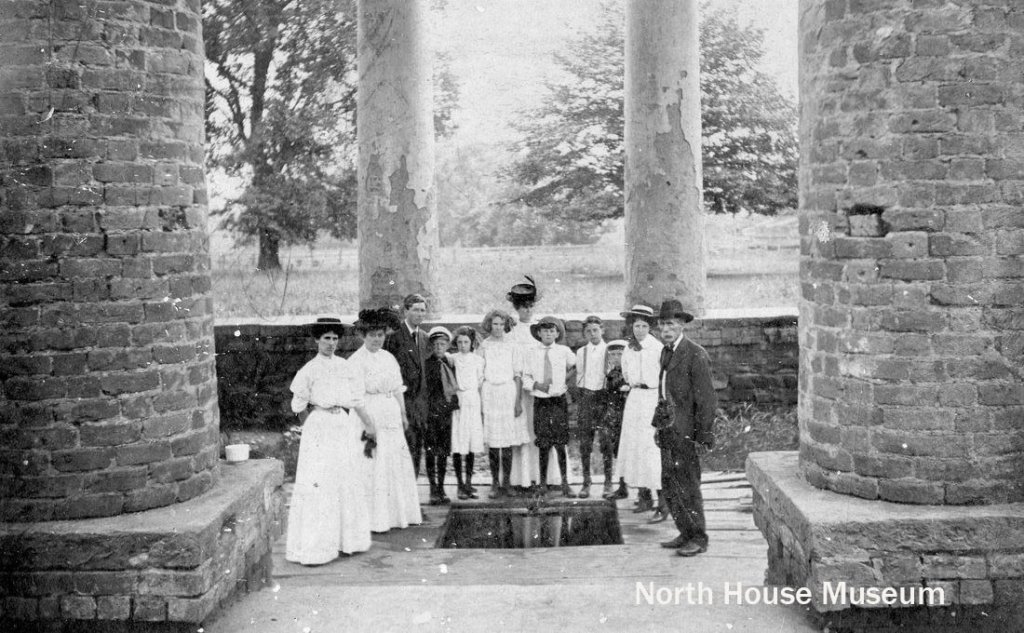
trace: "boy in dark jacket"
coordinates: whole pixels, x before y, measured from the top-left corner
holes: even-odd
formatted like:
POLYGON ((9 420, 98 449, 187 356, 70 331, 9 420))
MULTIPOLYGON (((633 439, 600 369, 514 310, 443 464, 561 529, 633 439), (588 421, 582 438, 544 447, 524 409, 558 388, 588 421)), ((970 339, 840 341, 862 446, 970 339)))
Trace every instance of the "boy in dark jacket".
POLYGON ((423 438, 427 475, 430 486, 430 505, 438 505, 450 503, 450 498, 445 494, 444 483, 448 456, 451 450, 451 427, 453 411, 458 408, 457 389, 454 374, 454 365, 447 354, 452 336, 446 328, 439 326, 432 329, 427 335, 432 353, 424 362, 424 388, 426 395, 426 417, 423 433, 423 438))
POLYGON ((626 342, 620 339, 609 342, 606 348, 606 377, 603 402, 603 408, 598 429, 599 443, 604 462, 605 479, 603 497, 611 499, 626 498, 629 494, 625 481, 620 478, 618 491, 612 491, 613 462, 618 450, 624 408, 628 392, 621 389, 626 384, 622 373, 621 358, 626 342))

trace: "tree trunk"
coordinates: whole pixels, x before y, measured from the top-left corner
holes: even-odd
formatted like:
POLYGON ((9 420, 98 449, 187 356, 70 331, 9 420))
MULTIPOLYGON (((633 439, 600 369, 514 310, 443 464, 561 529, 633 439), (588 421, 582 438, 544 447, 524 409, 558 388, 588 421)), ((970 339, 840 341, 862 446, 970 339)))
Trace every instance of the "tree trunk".
POLYGON ((426 296, 428 308, 433 314, 440 310, 433 298, 438 239, 434 177, 434 143, 431 51, 429 47, 429 8, 426 0, 358 0, 359 67, 357 132, 359 151, 358 223, 360 307, 374 307, 399 304, 405 295, 415 292, 426 296))
POLYGON ((280 237, 278 234, 267 230, 261 230, 259 234, 259 252, 257 266, 257 270, 265 272, 270 271, 277 271, 281 269, 281 265, 279 257, 280 237))
POLYGON ((702 202, 701 133, 699 76, 698 0, 678 0, 671 2, 627 2, 625 73, 625 128, 626 168, 625 172, 626 306, 642 301, 657 308, 665 298, 676 298, 697 315, 703 312, 705 288, 705 248, 702 202))

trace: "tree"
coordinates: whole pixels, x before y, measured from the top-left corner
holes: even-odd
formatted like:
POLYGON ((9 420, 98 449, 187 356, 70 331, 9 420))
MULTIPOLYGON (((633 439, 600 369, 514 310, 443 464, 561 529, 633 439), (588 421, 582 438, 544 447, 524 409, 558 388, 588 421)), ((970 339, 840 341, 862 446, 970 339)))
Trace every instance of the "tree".
POLYGON ((757 68, 764 55, 764 32, 760 29, 740 26, 735 17, 721 11, 707 12, 707 3, 700 30, 704 196, 706 208, 715 213, 734 213, 744 210, 769 216, 797 205, 797 165, 798 161, 797 110, 794 104, 780 93, 774 79, 757 68))
MULTIPOLYGON (((207 57, 207 109, 208 163, 244 180, 244 191, 217 212, 224 216, 223 226, 237 231, 243 240, 259 240, 258 270, 280 270, 279 249, 282 244, 312 242, 322 230, 338 238, 354 238, 356 227, 356 17, 354 0, 209 0, 204 3, 204 35, 207 57)), ((444 59, 438 66, 441 106, 434 125, 442 134, 452 133, 451 111, 456 107, 458 86, 444 59)))
POLYGON ((504 146, 484 142, 471 144, 438 145, 436 176, 437 208, 441 246, 470 246, 527 245, 541 243, 591 243, 597 239, 598 234, 581 232, 573 224, 552 222, 537 209, 514 200, 513 189, 520 189, 515 184, 497 177, 495 166, 508 160, 504 146))
POLYGON ((204 4, 204 34, 208 62, 207 83, 207 129, 211 164, 246 180, 244 191, 224 207, 225 225, 259 244, 258 270, 280 269, 278 250, 283 241, 311 241, 322 227, 343 238, 354 233, 354 207, 344 184, 353 180, 351 162, 343 153, 354 141, 354 114, 355 24, 353 12, 338 11, 339 3, 333 0, 213 0, 204 4))
MULTIPOLYGON (((592 229, 606 220, 623 216, 624 153, 623 149, 624 17, 621 2, 602 4, 603 18, 596 31, 582 35, 554 59, 565 72, 565 81, 548 83, 544 105, 522 116, 514 125, 523 135, 513 148, 518 157, 503 175, 519 187, 514 198, 537 209, 553 221, 592 229)), ((770 215, 796 203, 796 108, 780 94, 774 80, 756 67, 764 54, 763 33, 757 28, 740 25, 734 16, 704 5, 700 28, 704 197, 706 209, 718 213, 746 210, 770 215)))

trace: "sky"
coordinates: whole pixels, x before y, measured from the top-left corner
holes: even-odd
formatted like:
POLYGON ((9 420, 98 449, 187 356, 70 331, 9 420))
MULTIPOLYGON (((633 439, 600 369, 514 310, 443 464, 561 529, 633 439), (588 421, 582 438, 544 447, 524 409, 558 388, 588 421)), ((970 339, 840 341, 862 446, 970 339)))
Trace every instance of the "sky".
MULTIPOLYGON (((511 133, 507 124, 519 111, 540 104, 544 81, 556 77, 558 72, 551 55, 576 34, 597 24, 600 13, 600 0, 448 0, 446 10, 433 26, 434 47, 448 51, 452 58, 452 70, 461 82, 458 142, 506 139, 511 133)), ((783 91, 795 97, 797 93, 797 36, 798 0, 711 0, 711 5, 733 8, 740 20, 765 29, 766 51, 764 70, 776 78, 783 91)))

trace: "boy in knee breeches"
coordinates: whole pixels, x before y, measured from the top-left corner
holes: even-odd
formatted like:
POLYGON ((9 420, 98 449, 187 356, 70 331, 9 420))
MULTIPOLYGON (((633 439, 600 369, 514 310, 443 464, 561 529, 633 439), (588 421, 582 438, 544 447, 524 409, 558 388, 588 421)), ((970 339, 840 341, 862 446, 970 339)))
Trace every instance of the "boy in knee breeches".
MULTIPOLYGON (((586 343, 576 351, 576 372, 577 430, 579 438, 579 448, 583 473, 583 484, 578 497, 585 498, 590 497, 591 475, 591 455, 595 438, 598 430, 601 426, 605 408, 605 363, 606 345, 603 340, 603 323, 598 316, 588 316, 583 323, 583 335, 586 343)), ((605 458, 606 487, 611 477, 611 461, 614 457, 614 448, 610 456, 607 451, 607 438, 600 434, 601 451, 605 458)))
POLYGON ((558 344, 558 339, 564 339, 564 328, 560 320, 554 317, 545 317, 531 327, 531 334, 540 341, 541 345, 531 350, 523 371, 523 389, 534 396, 534 420, 535 442, 540 450, 539 464, 540 470, 540 494, 547 493, 546 474, 551 447, 555 449, 561 478, 562 496, 575 497, 568 483, 567 475, 566 446, 569 440, 568 405, 566 394, 568 389, 566 381, 570 370, 575 364, 575 355, 568 347, 558 344))

